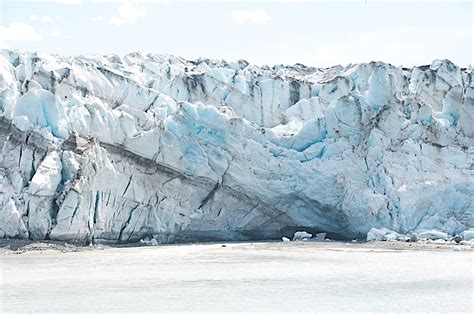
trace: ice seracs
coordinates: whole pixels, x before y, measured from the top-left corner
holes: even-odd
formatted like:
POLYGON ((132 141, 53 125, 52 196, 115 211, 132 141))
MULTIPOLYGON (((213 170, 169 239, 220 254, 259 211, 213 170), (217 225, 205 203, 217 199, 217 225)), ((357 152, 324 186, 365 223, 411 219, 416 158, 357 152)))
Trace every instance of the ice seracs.
MULTIPOLYGON (((446 234, 448 239, 473 227, 474 199, 474 88, 471 68, 463 69, 447 60, 438 60, 427 66, 401 68, 378 62, 320 69, 299 65, 255 66, 244 61, 230 62, 203 59, 192 61, 173 56, 140 54, 68 57, 4 50, 0 54, 0 140, 3 146, 0 158, 0 236, 90 242, 128 242, 148 238, 161 243, 192 240, 231 240, 279 238, 290 231, 305 230, 314 234, 326 232, 333 238, 364 238, 372 228, 394 231, 382 235, 397 238, 434 231, 446 234)), ((370 237, 381 238, 375 230, 370 237)))
POLYGON ((28 231, 21 216, 19 211, 18 211, 14 202, 11 198, 0 210, 0 237, 19 238, 28 238, 28 231))

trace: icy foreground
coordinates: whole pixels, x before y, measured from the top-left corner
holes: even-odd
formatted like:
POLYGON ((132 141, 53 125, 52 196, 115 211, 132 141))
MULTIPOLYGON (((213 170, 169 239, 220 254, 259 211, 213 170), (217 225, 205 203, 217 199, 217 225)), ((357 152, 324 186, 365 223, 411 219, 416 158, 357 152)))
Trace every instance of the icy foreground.
POLYGON ((72 310, 84 312, 206 312, 367 312, 423 313, 427 312, 448 313, 472 313, 474 306, 472 295, 472 270, 473 252, 445 250, 441 251, 423 250, 389 250, 385 245, 379 248, 356 244, 304 242, 285 243, 227 244, 225 248, 220 245, 176 245, 152 247, 109 249, 67 253, 51 252, 0 255, 0 311, 5 313, 18 312, 68 312, 72 310))
POLYGON ((378 62, 320 69, 302 66, 257 67, 244 62, 230 63, 207 60, 190 61, 170 56, 130 54, 122 58, 114 55, 63 57, 3 50, 0 55, 0 137, 3 147, 0 162, 0 236, 91 242, 109 241, 118 242, 137 241, 145 237, 154 237, 159 243, 190 240, 279 238, 296 230, 326 232, 332 236, 365 238, 371 228, 385 228, 401 233, 436 230, 453 236, 474 226, 474 86, 472 69, 461 69, 447 60, 409 69, 378 62))

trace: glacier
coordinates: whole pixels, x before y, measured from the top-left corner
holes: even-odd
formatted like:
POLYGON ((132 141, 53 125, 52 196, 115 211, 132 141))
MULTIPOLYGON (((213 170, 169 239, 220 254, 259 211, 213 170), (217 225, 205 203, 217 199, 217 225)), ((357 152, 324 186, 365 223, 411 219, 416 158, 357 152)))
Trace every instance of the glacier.
POLYGON ((0 50, 0 139, 2 146, 0 157, 0 237, 61 240, 85 243, 107 242, 114 243, 134 242, 148 237, 162 244, 189 241, 276 239, 303 230, 341 239, 364 238, 369 230, 376 228, 402 233, 436 230, 452 236, 474 228, 474 87, 472 67, 461 68, 447 60, 435 60, 432 64, 407 68, 379 62, 319 68, 296 65, 255 66, 243 60, 232 62, 202 59, 192 61, 169 55, 142 54, 62 56, 12 50, 0 50))

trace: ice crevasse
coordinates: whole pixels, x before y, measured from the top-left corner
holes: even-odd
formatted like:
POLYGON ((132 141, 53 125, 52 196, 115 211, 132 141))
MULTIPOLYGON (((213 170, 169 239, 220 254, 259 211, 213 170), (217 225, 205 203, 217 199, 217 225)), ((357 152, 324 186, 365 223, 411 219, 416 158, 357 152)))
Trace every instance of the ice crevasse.
POLYGON ((436 60, 431 65, 403 68, 380 62, 319 68, 296 65, 255 66, 244 61, 231 62, 202 59, 191 61, 172 56, 132 53, 122 57, 115 55, 67 57, 2 49, 0 53, 0 136, 0 237, 12 237, 87 242, 133 242, 149 236, 161 243, 181 241, 266 239, 292 235, 294 231, 324 232, 339 238, 364 237, 371 228, 385 228, 400 233, 437 230, 452 236, 474 227, 474 86, 472 68, 461 68, 447 60, 436 60))

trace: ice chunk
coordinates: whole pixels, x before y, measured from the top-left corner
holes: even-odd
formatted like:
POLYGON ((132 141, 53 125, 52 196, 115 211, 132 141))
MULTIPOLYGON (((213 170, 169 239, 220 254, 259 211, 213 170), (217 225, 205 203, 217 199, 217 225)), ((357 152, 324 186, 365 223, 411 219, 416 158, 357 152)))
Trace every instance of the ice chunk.
POLYGON ((375 68, 369 79, 369 88, 366 96, 369 104, 375 111, 379 111, 383 107, 389 104, 393 97, 395 92, 393 88, 391 87, 390 82, 389 74, 383 66, 380 65, 375 67, 375 68))
POLYGON ((303 99, 299 101, 291 107, 286 110, 285 113, 288 118, 295 117, 301 120, 317 119, 323 117, 323 112, 320 105, 318 97, 313 97, 309 99, 303 99))
POLYGON ((205 62, 202 62, 195 68, 200 71, 207 72, 211 69, 210 68, 205 62))
POLYGON ((156 246, 159 245, 158 241, 154 238, 148 239, 150 238, 144 238, 146 239, 141 239, 140 242, 141 243, 152 246, 156 246))
POLYGON ((470 230, 466 230, 461 233, 461 235, 463 239, 463 240, 467 241, 474 240, 474 229, 468 229, 470 230))
POLYGON ((422 232, 421 232, 417 235, 422 239, 426 239, 435 240, 439 239, 446 240, 448 237, 447 233, 436 230, 427 230, 422 232))
POLYGON ((61 173, 62 169, 62 164, 58 152, 54 151, 49 153, 41 164, 37 171, 31 180, 29 189, 29 193, 39 196, 54 196, 57 188, 60 182, 62 177, 61 173))
POLYGON ((13 125, 18 129, 21 131, 25 132, 33 128, 33 124, 31 124, 27 116, 21 115, 19 116, 15 116, 12 121, 13 125))
POLYGON ((417 242, 419 241, 419 237, 416 233, 412 233, 410 236, 410 242, 417 242))
POLYGON ((367 236, 367 238, 366 236, 367 241, 372 241, 391 240, 395 240, 397 235, 395 231, 386 228, 376 229, 378 228, 373 228, 368 231, 367 236))
POLYGON ((19 83, 15 77, 15 70, 8 60, 4 56, 0 54, 0 114, 7 118, 12 119, 14 107, 16 102, 19 95, 19 83))
POLYGON ((296 232, 295 232, 293 237, 293 241, 300 241, 307 240, 312 238, 312 234, 305 231, 298 231, 296 232))
POLYGON ((28 238, 28 231, 13 200, 11 198, 0 210, 0 237, 11 237, 28 238))
POLYGON ((41 89, 31 89, 17 100, 14 116, 23 116, 27 117, 30 123, 44 127, 50 127, 52 132, 56 137, 65 138, 69 135, 69 121, 63 106, 58 103, 54 95, 49 91, 41 89))
POLYGON ((316 240, 323 241, 326 237, 326 233, 317 233, 315 236, 316 240))

